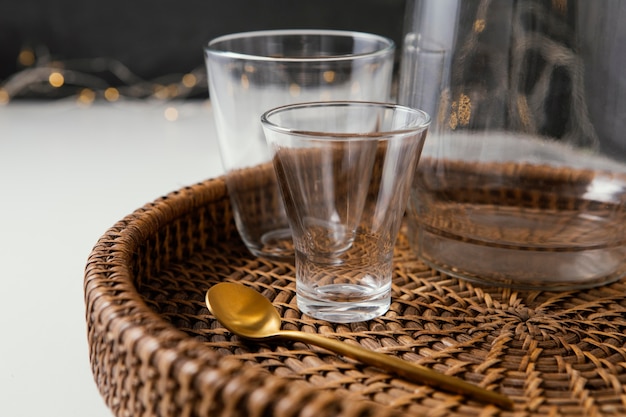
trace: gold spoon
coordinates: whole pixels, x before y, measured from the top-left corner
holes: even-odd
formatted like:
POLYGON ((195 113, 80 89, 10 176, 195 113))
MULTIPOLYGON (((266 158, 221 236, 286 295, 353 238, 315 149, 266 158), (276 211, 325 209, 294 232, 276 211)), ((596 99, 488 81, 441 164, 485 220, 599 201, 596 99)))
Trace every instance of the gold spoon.
POLYGON ((250 340, 275 339, 287 339, 312 344, 376 367, 390 371, 411 381, 426 384, 459 394, 465 395, 480 401, 496 404, 507 409, 512 409, 514 403, 508 397, 485 389, 458 378, 439 373, 428 368, 402 360, 396 357, 380 353, 315 334, 297 331, 281 330, 281 318, 269 300, 259 293, 241 284, 227 283, 219 283, 210 288, 206 294, 206 303, 209 310, 224 327, 236 335, 250 340))

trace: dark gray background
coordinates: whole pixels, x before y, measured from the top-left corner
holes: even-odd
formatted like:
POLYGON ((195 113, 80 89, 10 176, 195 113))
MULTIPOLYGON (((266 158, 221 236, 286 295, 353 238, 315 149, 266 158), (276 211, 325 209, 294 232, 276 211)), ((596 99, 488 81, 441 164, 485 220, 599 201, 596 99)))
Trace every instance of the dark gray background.
POLYGON ((281 28, 318 28, 345 29, 371 32, 391 37, 399 44, 402 34, 405 0, 275 0, 271 1, 233 0, 221 2, 206 0, 56 0, 0 0, 0 82, 21 69, 17 62, 17 55, 22 48, 28 47, 40 52, 44 51, 53 59, 61 61, 107 57, 120 61, 138 76, 150 80, 165 74, 184 73, 203 65, 203 46, 213 37, 232 32, 281 28))

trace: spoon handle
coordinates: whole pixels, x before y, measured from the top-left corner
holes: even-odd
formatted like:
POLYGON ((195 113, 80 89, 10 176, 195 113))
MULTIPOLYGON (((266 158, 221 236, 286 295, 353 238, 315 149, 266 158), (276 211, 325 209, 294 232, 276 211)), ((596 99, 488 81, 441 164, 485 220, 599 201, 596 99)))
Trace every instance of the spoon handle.
POLYGON ((283 330, 277 336, 283 338, 315 345, 362 362, 394 373, 409 380, 429 385, 459 394, 466 395, 476 400, 495 404, 507 409, 513 409, 513 401, 504 395, 485 389, 456 377, 446 375, 417 364, 405 361, 396 357, 380 353, 333 339, 324 337, 313 333, 283 330))

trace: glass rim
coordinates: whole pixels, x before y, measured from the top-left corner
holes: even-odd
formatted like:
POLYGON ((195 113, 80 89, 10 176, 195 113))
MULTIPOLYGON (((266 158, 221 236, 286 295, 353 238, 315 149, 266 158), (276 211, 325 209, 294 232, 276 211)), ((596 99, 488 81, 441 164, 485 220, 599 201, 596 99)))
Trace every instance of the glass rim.
POLYGON ((426 129, 431 124, 431 118, 429 114, 422 110, 394 103, 367 101, 323 101, 288 104, 273 108, 263 113, 260 118, 263 126, 276 132, 281 133, 300 136, 305 136, 313 138, 332 137, 338 140, 353 140, 379 138, 383 138, 392 135, 399 135, 417 133, 426 129), (368 107, 374 107, 383 109, 400 110, 404 112, 420 116, 420 121, 413 126, 395 129, 372 132, 338 132, 318 130, 306 130, 282 126, 270 120, 273 115, 284 112, 307 108, 324 107, 351 107, 349 106, 368 107))
POLYGON ((207 54, 219 55, 233 59, 241 59, 261 61, 296 62, 324 62, 331 61, 352 60, 364 57, 371 57, 395 53, 396 44, 391 38, 371 33, 347 30, 319 29, 279 29, 277 30, 262 30, 242 32, 228 34, 217 37, 211 40, 204 49, 207 54), (381 47, 372 51, 359 53, 301 57, 277 57, 259 54, 253 54, 237 51, 216 49, 216 46, 221 43, 232 40, 250 38, 301 36, 309 35, 333 37, 354 38, 380 42, 381 47))

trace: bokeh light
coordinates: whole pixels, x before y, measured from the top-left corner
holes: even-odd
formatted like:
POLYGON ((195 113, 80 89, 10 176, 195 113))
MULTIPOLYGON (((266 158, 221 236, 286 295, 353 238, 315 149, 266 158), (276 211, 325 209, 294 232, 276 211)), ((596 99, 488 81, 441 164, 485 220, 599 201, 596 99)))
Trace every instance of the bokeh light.
POLYGON ((108 87, 104 92, 104 96, 106 100, 112 102, 117 101, 120 97, 120 95, 118 89, 113 87, 108 87))
POLYGON ((49 76, 48 81, 50 85, 56 88, 59 88, 63 86, 65 82, 65 80, 64 76, 60 72, 54 71, 49 76))
POLYGON ((164 113, 165 119, 171 122, 173 122, 177 120, 179 116, 178 110, 174 107, 169 107, 165 109, 164 113))

